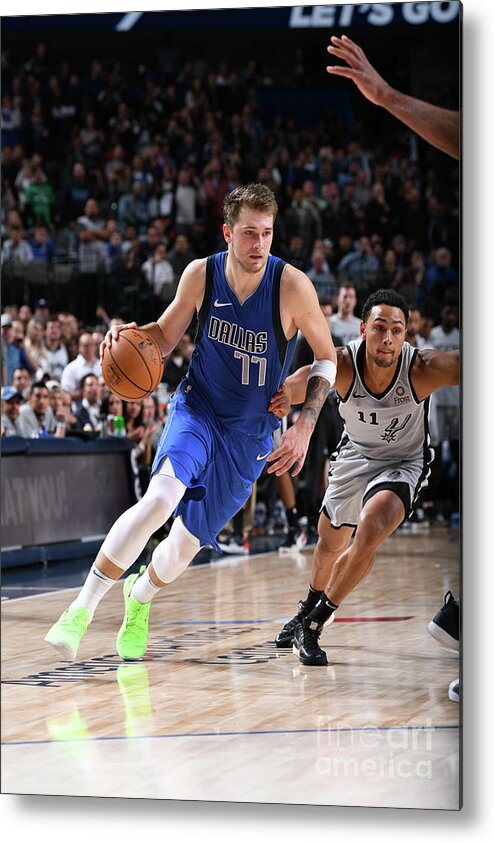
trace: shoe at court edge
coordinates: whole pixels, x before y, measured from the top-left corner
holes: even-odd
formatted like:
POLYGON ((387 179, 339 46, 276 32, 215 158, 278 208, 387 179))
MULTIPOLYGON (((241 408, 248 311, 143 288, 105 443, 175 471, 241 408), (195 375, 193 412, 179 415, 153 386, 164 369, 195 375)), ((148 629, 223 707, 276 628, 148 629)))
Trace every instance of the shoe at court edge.
POLYGON ((319 639, 324 625, 308 619, 308 617, 303 617, 296 625, 294 629, 293 640, 293 650, 298 656, 301 663, 310 666, 327 666, 328 662, 326 654, 319 646, 319 639))
POLYGON ((143 658, 146 651, 148 639, 148 622, 151 602, 142 603, 131 597, 131 590, 139 575, 145 571, 146 567, 142 566, 139 573, 128 576, 125 581, 123 591, 125 607, 124 619, 117 636, 117 651, 120 657, 125 660, 139 660, 143 658))
POLYGON ((79 645, 82 638, 85 633, 90 622, 90 614, 88 610, 82 606, 78 607, 70 607, 66 609, 59 619, 50 629, 44 638, 44 640, 53 646, 63 657, 74 660, 76 657, 79 645))

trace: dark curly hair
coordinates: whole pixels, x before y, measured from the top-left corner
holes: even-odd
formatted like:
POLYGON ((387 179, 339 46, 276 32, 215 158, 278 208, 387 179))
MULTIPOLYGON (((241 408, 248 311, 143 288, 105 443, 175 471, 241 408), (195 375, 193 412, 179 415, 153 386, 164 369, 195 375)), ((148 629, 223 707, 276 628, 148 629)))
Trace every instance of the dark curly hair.
POLYGON ((365 302, 362 311, 362 320, 366 322, 373 307, 383 304, 401 309, 405 318, 405 323, 408 323, 409 313, 409 309, 406 301, 403 296, 392 289, 386 288, 377 290, 370 295, 365 302))

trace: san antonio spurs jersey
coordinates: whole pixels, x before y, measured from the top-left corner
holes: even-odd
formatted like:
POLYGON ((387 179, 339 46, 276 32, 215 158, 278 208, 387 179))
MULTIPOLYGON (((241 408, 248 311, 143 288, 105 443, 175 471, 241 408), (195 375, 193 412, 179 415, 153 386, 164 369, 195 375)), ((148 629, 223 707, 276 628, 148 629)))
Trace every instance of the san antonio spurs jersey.
POLYGON ((354 374, 351 387, 345 396, 340 396, 339 411, 345 423, 342 442, 349 439, 360 453, 370 459, 383 460, 411 460, 424 456, 424 451, 429 449, 428 416, 429 398, 419 402, 410 380, 410 374, 417 350, 405 342, 402 349, 395 375, 387 390, 381 395, 375 395, 364 384, 364 366, 365 342, 358 338, 346 346, 351 356, 354 374))

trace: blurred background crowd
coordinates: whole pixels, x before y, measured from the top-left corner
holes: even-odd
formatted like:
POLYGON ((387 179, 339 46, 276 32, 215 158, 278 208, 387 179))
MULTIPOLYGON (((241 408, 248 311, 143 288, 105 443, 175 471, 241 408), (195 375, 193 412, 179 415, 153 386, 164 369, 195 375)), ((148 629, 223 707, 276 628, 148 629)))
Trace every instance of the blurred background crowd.
MULTIPOLYGON (((156 320, 173 297, 182 271, 191 260, 224 249, 222 203, 230 189, 252 180, 268 184, 279 203, 272 251, 309 274, 337 345, 359 336, 360 311, 365 298, 376 288, 393 287, 405 297, 411 308, 407 339, 415 346, 448 349, 459 346, 459 176, 457 163, 423 144, 401 126, 382 122, 364 105, 342 110, 330 94, 306 101, 327 59, 302 46, 281 61, 276 51, 260 60, 243 51, 236 56, 206 50, 188 51, 147 53, 134 44, 135 60, 123 61, 109 45, 106 55, 67 51, 62 40, 5 40, 2 56, 1 144, 2 148, 1 264, 2 268, 2 435, 96 436, 114 434, 107 416, 124 416, 126 434, 135 447, 143 491, 171 395, 187 368, 194 342, 195 324, 166 361, 163 383, 152 398, 122 405, 105 387, 98 358, 98 345, 112 322, 156 320)), ((280 532, 289 547, 313 540, 329 457, 341 431, 336 395, 331 395, 318 423, 305 469, 295 483, 261 477, 250 517, 241 517, 230 535, 230 545, 246 550, 248 531, 280 532)), ((457 388, 435 395, 430 425, 436 454, 432 478, 416 523, 458 522, 459 401, 457 388), (450 415, 447 431, 438 421, 438 405, 450 415)), ((435 92, 438 104, 452 108, 451 82, 435 92)), ((295 368, 309 360, 302 336, 294 360, 295 368)))

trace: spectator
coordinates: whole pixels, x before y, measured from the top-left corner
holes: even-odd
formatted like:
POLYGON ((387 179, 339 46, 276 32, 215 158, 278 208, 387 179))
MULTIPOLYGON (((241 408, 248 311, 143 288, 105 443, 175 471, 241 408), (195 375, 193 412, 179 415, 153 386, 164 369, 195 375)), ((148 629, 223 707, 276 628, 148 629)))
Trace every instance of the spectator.
POLYGON ((171 249, 167 256, 168 261, 172 267, 174 274, 174 281, 178 282, 184 270, 189 263, 197 257, 191 247, 187 234, 183 233, 177 233, 173 249, 171 249))
POLYGON ((77 162, 73 165, 71 174, 67 180, 63 191, 62 206, 62 224, 66 225, 74 222, 85 213, 86 204, 91 197, 95 195, 95 189, 93 184, 86 174, 86 168, 82 162, 77 162))
POLYGON ((179 171, 177 185, 175 189, 174 201, 175 209, 175 223, 178 229, 186 234, 190 234, 197 219, 200 196, 199 185, 194 183, 191 170, 185 167, 179 171))
POLYGON ((56 431, 56 422, 52 410, 49 406, 49 393, 45 384, 41 381, 35 381, 32 385, 29 400, 27 404, 23 405, 20 411, 19 422, 22 436, 26 438, 37 438, 56 431))
POLYGON ((142 266, 142 272, 145 278, 146 283, 153 296, 161 302, 162 306, 166 306, 173 298, 177 287, 173 267, 166 258, 166 247, 164 243, 159 243, 153 254, 142 266))
POLYGON ((16 390, 22 394, 24 400, 28 399, 31 391, 32 381, 32 377, 28 368, 20 366, 22 367, 14 369, 12 377, 12 385, 16 390))
POLYGON ((119 228, 124 229, 129 225, 134 225, 139 233, 144 233, 149 223, 148 198, 145 184, 140 181, 135 181, 129 185, 127 191, 122 194, 118 201, 117 211, 119 228))
POLYGON ((174 350, 166 359, 163 380, 166 384, 169 393, 173 393, 188 370, 190 360, 194 347, 191 335, 186 332, 174 350))
POLYGON ((48 265, 53 264, 57 258, 57 251, 55 243, 49 236, 48 229, 44 223, 35 225, 32 239, 30 241, 34 261, 42 261, 48 265))
POLYGON ((148 227, 145 239, 139 242, 138 253, 138 260, 140 266, 147 260, 152 257, 156 248, 163 240, 163 234, 160 230, 156 222, 148 227))
POLYGON ((56 423, 55 436, 58 438, 63 438, 72 430, 78 429, 78 423, 76 418, 70 413, 70 400, 68 408, 66 404, 64 393, 61 388, 60 383, 54 380, 45 382, 46 387, 48 391, 49 401, 49 405, 53 413, 56 423))
POLYGON ((330 269, 325 257, 324 251, 319 248, 315 248, 312 254, 310 267, 307 271, 308 277, 312 280, 319 298, 332 298, 336 293, 336 280, 330 269))
POLYGON ((335 345, 346 345, 352 340, 360 337, 360 328, 361 320, 354 315, 357 303, 356 288, 351 284, 344 283, 339 288, 337 304, 337 313, 331 316, 330 327, 331 332, 335 345))
POLYGON ((358 246, 356 250, 351 252, 342 259, 339 264, 337 270, 337 274, 340 281, 347 280, 351 282, 356 288, 360 297, 365 298, 375 284, 378 274, 380 266, 378 260, 373 253, 370 240, 368 236, 361 236, 358 242, 358 246))
POLYGON ((424 343, 419 333, 420 329, 422 315, 420 309, 416 307, 409 307, 409 316, 407 324, 406 341, 411 345, 418 348, 424 347, 424 343))
POLYGON ((287 259, 294 266, 304 272, 306 271, 309 263, 309 253, 305 245, 303 238, 300 234, 295 234, 290 238, 287 259))
POLYGON ((52 186, 48 183, 48 179, 41 166, 37 166, 34 171, 31 183, 27 188, 25 195, 25 212, 27 221, 29 226, 34 226, 42 223, 47 226, 51 226, 53 219, 53 209, 55 201, 55 196, 52 186))
POLYGON ((60 382, 63 371, 69 362, 69 357, 67 349, 62 340, 62 326, 57 316, 54 316, 49 318, 46 324, 44 341, 45 343, 47 363, 44 371, 50 376, 50 379, 60 382))
POLYGON ((1 259, 2 265, 22 267, 30 263, 33 259, 33 255, 31 247, 26 239, 24 239, 22 229, 18 224, 14 224, 9 227, 9 235, 8 239, 4 241, 2 248, 1 259))
POLYGON ((70 393, 72 401, 76 404, 81 400, 82 395, 81 386, 81 382, 84 376, 88 374, 93 374, 98 378, 101 374, 101 365, 97 353, 97 346, 90 333, 84 331, 79 338, 78 349, 79 353, 75 359, 67 365, 62 374, 61 385, 63 390, 70 393))
POLYGON ((209 246, 213 251, 217 249, 222 234, 223 214, 223 202, 229 190, 229 186, 220 162, 218 158, 213 158, 206 166, 203 171, 204 210, 207 229, 206 233, 209 246))
POLYGON ((18 436, 22 435, 19 419, 20 409, 24 401, 23 395, 12 386, 6 386, 1 389, 2 411, 2 436, 18 436))
POLYGON ((130 440, 130 441, 137 446, 143 438, 145 433, 145 428, 143 424, 143 412, 142 401, 127 401, 123 404, 126 435, 130 440))
POLYGON ((30 305, 24 304, 20 306, 18 313, 18 317, 22 322, 25 328, 26 327, 33 314, 30 305))
POLYGON ((445 299, 447 293, 450 289, 454 292, 458 291, 459 277, 457 271, 452 266, 452 256, 451 251, 447 248, 441 247, 435 252, 433 260, 426 270, 424 285, 424 294, 440 301, 445 299))
POLYGON ((290 240, 296 236, 301 237, 304 248, 309 255, 316 239, 322 235, 322 226, 319 232, 318 225, 318 220, 314 213, 313 209, 309 209, 304 202, 304 196, 302 188, 295 189, 292 202, 285 215, 285 219, 287 234, 290 240))
POLYGON ((99 391, 99 381, 96 375, 90 373, 81 378, 81 392, 82 398, 80 407, 75 414, 81 429, 85 431, 101 431, 102 425, 102 419, 100 410, 99 391))
POLYGON ((104 296, 102 278, 107 270, 107 261, 106 242, 109 238, 109 234, 105 220, 100 216, 99 203, 93 198, 89 198, 85 205, 85 213, 77 219, 76 231, 79 243, 78 253, 79 263, 79 302, 78 311, 83 319, 87 323, 94 319, 99 297, 104 296))
POLYGON ((2 371, 2 381, 3 385, 12 385, 14 371, 20 367, 26 366, 30 371, 35 372, 34 363, 31 359, 24 346, 24 329, 21 320, 12 320, 8 314, 4 313, 1 317, 2 340, 1 345, 2 371))
POLYGON ((50 309, 47 301, 45 298, 41 298, 36 301, 34 309, 33 317, 40 321, 44 326, 50 315, 50 309))
POLYGON ((373 184, 372 191, 372 197, 365 207, 365 222, 366 230, 371 234, 377 234, 387 243, 391 242, 390 241, 393 230, 393 213, 391 207, 386 198, 384 186, 379 182, 373 184))
POLYGON ((45 343, 44 341, 45 329, 43 322, 34 315, 26 327, 26 336, 24 342, 24 346, 29 359, 30 363, 34 370, 34 376, 36 380, 41 379, 43 375, 47 370, 48 361, 45 343))

